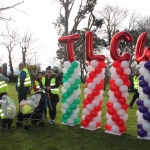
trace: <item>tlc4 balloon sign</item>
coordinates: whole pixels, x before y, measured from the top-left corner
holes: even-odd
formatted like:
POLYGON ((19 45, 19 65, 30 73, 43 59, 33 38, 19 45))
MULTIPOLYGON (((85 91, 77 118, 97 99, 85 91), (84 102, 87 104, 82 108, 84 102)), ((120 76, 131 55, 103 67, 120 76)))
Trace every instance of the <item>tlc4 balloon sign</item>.
MULTIPOLYGON (((131 71, 129 67, 129 62, 131 55, 126 52, 121 57, 118 53, 118 44, 122 39, 128 43, 132 42, 133 38, 131 34, 127 32, 122 31, 115 34, 112 39, 110 45, 110 55, 114 61, 110 69, 111 75, 109 82, 110 86, 110 90, 108 92, 109 97, 107 104, 106 102, 107 110, 106 116, 107 120, 105 125, 106 133, 112 134, 119 135, 123 134, 126 130, 125 124, 128 118, 128 114, 126 113, 128 108, 127 100, 128 96, 128 87, 130 86, 129 75, 131 71)), ((88 130, 95 130, 99 128, 101 124, 102 105, 104 89, 105 68, 106 66, 105 59, 104 55, 97 54, 93 54, 93 32, 87 31, 85 35, 86 39, 86 60, 90 63, 88 63, 86 84, 85 86, 84 93, 83 108, 82 112, 81 127, 88 130)), ((79 109, 78 105, 79 105, 81 101, 79 97, 81 93, 80 86, 81 81, 80 78, 80 63, 77 61, 75 61, 73 43, 81 37, 77 34, 72 35, 63 36, 58 39, 59 43, 65 43, 66 45, 67 61, 64 62, 63 74, 63 86, 61 90, 62 92, 62 119, 61 117, 62 124, 73 126, 80 123, 80 118, 78 117, 79 109)), ((143 138, 150 139, 150 123, 149 125, 150 117, 150 89, 149 85, 150 81, 150 47, 144 48, 145 43, 146 39, 146 32, 142 33, 137 40, 136 49, 136 60, 141 68, 140 71, 141 76, 140 77, 139 99, 136 104, 139 106, 139 110, 137 110, 138 122, 138 138, 143 138)))

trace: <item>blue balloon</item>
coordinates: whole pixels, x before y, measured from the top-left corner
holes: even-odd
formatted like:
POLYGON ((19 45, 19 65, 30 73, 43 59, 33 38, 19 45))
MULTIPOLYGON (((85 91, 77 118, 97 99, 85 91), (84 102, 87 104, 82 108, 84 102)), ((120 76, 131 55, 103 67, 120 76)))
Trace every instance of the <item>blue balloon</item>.
POLYGON ((137 124, 137 128, 140 129, 142 128, 142 124, 137 124))
POLYGON ((136 101, 136 103, 138 106, 143 105, 143 101, 139 99, 139 100, 136 101))
POLYGON ((140 75, 139 80, 144 80, 144 76, 140 75))
POLYGON ((149 70, 150 70, 150 61, 147 61, 144 65, 145 68, 149 70))
POLYGON ((145 137, 147 134, 147 132, 141 128, 141 129, 138 130, 138 135, 141 137, 145 137))
POLYGON ((150 87, 149 86, 145 86, 144 88, 143 86, 143 91, 145 94, 149 94, 150 92, 150 87))
POLYGON ((148 82, 144 81, 146 80, 142 80, 139 82, 139 86, 142 87, 148 86, 148 82))
POLYGON ((143 118, 146 120, 150 121, 150 112, 147 112, 143 113, 143 118))
POLYGON ((147 109, 144 105, 140 105, 139 107, 139 111, 142 113, 144 113, 148 111, 148 107, 147 109))

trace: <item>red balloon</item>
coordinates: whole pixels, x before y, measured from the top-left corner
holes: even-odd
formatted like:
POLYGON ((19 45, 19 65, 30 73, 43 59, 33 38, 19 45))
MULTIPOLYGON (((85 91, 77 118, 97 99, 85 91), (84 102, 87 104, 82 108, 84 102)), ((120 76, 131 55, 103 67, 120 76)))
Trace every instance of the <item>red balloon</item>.
POLYGON ((97 111, 93 110, 90 112, 90 116, 92 117, 96 117, 98 115, 97 111))
POLYGON ((129 87, 130 85, 130 80, 127 80, 123 82, 123 84, 129 87))
POLYGON ((102 105, 102 101, 101 102, 100 100, 99 105, 102 105))
POLYGON ((121 98, 122 96, 122 92, 118 90, 119 91, 114 92, 114 96, 117 98, 121 98))
POLYGON ((112 109, 114 108, 109 108, 107 111, 109 115, 113 115, 116 114, 116 110, 112 109))
POLYGON ((114 114, 113 116, 112 114, 112 119, 114 122, 118 122, 120 118, 118 114, 114 114))
POLYGON ((90 104, 90 101, 88 99, 84 99, 83 102, 84 105, 90 104))
POLYGON ((99 95, 99 90, 95 88, 95 89, 92 90, 92 95, 96 96, 99 95))
POLYGON ((123 127, 124 125, 125 124, 123 119, 119 119, 116 123, 119 127, 123 127))
POLYGON ((125 110, 125 112, 126 112, 129 106, 127 105, 129 104, 124 104, 120 106, 122 107, 121 108, 125 110))
POLYGON ((125 60, 129 61, 130 59, 130 54, 128 53, 124 53, 121 57, 118 53, 118 43, 122 40, 124 40, 129 43, 132 42, 133 38, 131 34, 127 32, 123 31, 121 32, 119 32, 114 35, 111 41, 110 46, 110 54, 112 58, 115 62, 115 60, 121 61, 125 60))
POLYGON ((110 78, 109 83, 110 85, 115 84, 115 80, 111 79, 110 78))
POLYGON ((89 123, 90 122, 92 121, 92 117, 90 115, 86 115, 88 116, 85 116, 85 121, 89 123))
POLYGON ((105 81, 103 80, 105 79, 101 80, 100 84, 104 84, 105 81))
POLYGON ((129 75, 125 74, 122 74, 120 78, 125 82, 127 79, 128 81, 129 75))
POLYGON ((87 31, 85 35, 86 39, 86 59, 87 61, 96 60, 104 61, 105 60, 105 56, 103 55, 93 54, 93 33, 89 31, 87 31))
POLYGON ((101 68, 105 68, 106 67, 106 63, 104 61, 100 61, 98 64, 98 67, 101 68))
POLYGON ((66 49, 67 57, 68 61, 73 62, 75 60, 74 55, 74 51, 73 42, 77 41, 80 37, 79 34, 73 34, 71 35, 63 36, 58 39, 58 42, 61 43, 66 43, 66 49))
POLYGON ((90 83, 93 82, 93 79, 89 78, 86 78, 86 83, 90 83))
POLYGON ((105 124, 105 128, 107 131, 111 131, 111 126, 110 126, 107 124, 105 124))
POLYGON ((97 84, 95 87, 95 89, 100 90, 98 91, 103 90, 104 86, 104 85, 100 83, 101 84, 97 84))
POLYGON ((119 100, 118 101, 121 105, 126 104, 126 98, 125 97, 121 97, 117 99, 119 100))
POLYGON ((114 92, 119 90, 119 87, 117 85, 113 84, 110 85, 110 90, 114 92))
POLYGON ((120 61, 117 60, 113 62, 112 66, 115 68, 119 68, 121 66, 120 61))
POLYGON ((113 108, 113 104, 112 103, 108 101, 106 104, 107 108, 113 108))
POLYGON ((98 74, 102 72, 102 69, 98 66, 94 68, 96 69, 94 70, 96 74, 98 74))
POLYGON ((135 50, 136 48, 136 54, 135 52, 136 60, 139 64, 141 61, 145 61, 150 60, 150 47, 149 46, 145 48, 145 45, 147 33, 145 32, 143 32, 139 37, 137 40, 136 46, 135 50))
POLYGON ((126 131, 126 126, 123 126, 122 128, 121 126, 119 132, 122 133, 126 131))
POLYGON ((89 94, 88 96, 87 94, 87 100, 91 102, 94 98, 94 95, 93 94, 89 94))
POLYGON ((84 119, 83 121, 82 119, 81 124, 83 127, 88 127, 88 121, 87 123, 84 119))
POLYGON ((100 122, 99 122, 97 123, 96 124, 96 128, 100 127, 100 122))
POLYGON ((102 110, 102 106, 98 105, 100 106, 95 106, 94 108, 95 112, 96 110, 97 112, 102 110))
POLYGON ((123 75, 124 73, 124 69, 121 67, 117 68, 116 69, 116 73, 120 75, 123 75))
POLYGON ((97 74, 93 71, 92 70, 89 74, 89 78, 93 79, 94 78, 95 78, 97 74))

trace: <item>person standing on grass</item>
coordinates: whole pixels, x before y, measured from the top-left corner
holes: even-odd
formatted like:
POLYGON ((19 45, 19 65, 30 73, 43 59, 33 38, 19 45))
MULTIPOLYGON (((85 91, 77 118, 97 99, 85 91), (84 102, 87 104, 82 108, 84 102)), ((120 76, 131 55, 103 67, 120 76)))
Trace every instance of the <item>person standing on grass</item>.
POLYGON ((138 87, 139 89, 139 78, 140 76, 139 71, 136 70, 135 73, 133 80, 134 88, 135 92, 129 105, 130 108, 132 108, 134 103, 135 103, 136 99, 139 98, 138 87))
POLYGON ((57 104, 59 101, 59 82, 58 78, 56 74, 54 74, 53 69, 52 71, 51 67, 47 67, 46 70, 46 74, 42 79, 43 88, 44 88, 46 93, 48 93, 48 96, 49 100, 47 106, 48 104, 49 112, 50 120, 47 122, 50 124, 54 124, 54 122, 56 115, 56 111, 57 113, 56 108, 57 104))

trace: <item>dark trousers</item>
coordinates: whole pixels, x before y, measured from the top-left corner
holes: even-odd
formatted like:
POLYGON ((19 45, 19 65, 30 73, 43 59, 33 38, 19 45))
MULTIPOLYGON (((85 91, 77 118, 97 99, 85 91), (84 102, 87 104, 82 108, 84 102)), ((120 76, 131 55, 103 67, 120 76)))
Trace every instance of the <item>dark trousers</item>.
POLYGON ((24 98, 24 101, 27 97, 27 92, 18 92, 18 96, 19 102, 20 104, 20 100, 21 102, 24 98))
POLYGON ((133 106, 133 105, 135 102, 138 97, 139 99, 139 94, 137 89, 135 89, 135 92, 131 101, 129 105, 132 106, 133 106))
POLYGON ((6 128, 6 126, 7 124, 9 129, 13 121, 12 119, 8 119, 4 118, 3 120, 2 118, 2 127, 5 128, 6 128))

